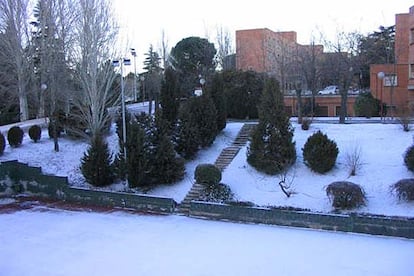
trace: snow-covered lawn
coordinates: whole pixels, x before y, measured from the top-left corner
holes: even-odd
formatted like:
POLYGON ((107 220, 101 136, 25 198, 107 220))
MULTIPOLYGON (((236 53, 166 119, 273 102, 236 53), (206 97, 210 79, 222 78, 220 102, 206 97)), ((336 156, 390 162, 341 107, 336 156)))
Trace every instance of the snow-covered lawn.
MULTIPOLYGON (((395 196, 390 191, 390 185, 401 179, 413 177, 413 173, 409 172, 403 164, 403 155, 408 146, 413 144, 413 132, 403 132, 399 124, 347 124, 343 125, 328 123, 313 123, 309 131, 303 131, 297 123, 293 122, 298 159, 295 165, 288 174, 287 180, 292 182, 292 190, 296 193, 288 199, 278 187, 279 178, 275 176, 271 177, 258 172, 246 163, 246 147, 242 148, 239 153, 230 165, 224 172, 222 182, 230 186, 238 201, 250 201, 262 206, 291 206, 309 209, 316 211, 327 212, 332 210, 324 188, 333 181, 347 180, 361 185, 365 190, 368 200, 367 206, 360 208, 358 212, 388 215, 407 216, 414 217, 414 203, 399 202, 395 196), (337 143, 340 152, 334 169, 325 175, 321 175, 313 172, 303 164, 302 148, 308 137, 319 129, 337 143), (355 176, 350 177, 346 164, 346 154, 352 152, 356 145, 361 148, 362 167, 355 176)), ((45 173, 68 176, 70 184, 74 186, 87 186, 79 170, 80 160, 87 147, 86 143, 63 138, 59 140, 60 152, 53 152, 53 143, 48 137, 45 129, 42 138, 39 143, 33 143, 29 138, 26 131, 23 146, 14 149, 7 146, 0 160, 18 160, 34 166, 40 166, 45 173)), ((195 167, 201 163, 213 163, 223 148, 230 146, 243 124, 239 122, 229 122, 225 130, 219 135, 214 143, 210 148, 201 150, 195 160, 189 161, 186 165, 187 173, 185 179, 173 185, 160 186, 149 192, 150 194, 174 198, 178 203, 183 199, 192 186, 195 167)), ((112 135, 108 137, 108 141, 113 150, 117 151, 118 143, 116 133, 112 130, 112 135)), ((121 190, 126 187, 121 183, 109 187, 114 190, 121 190)))
POLYGON ((33 211, 20 211, 13 213, 0 215, 0 275, 15 276, 31 275, 35 276, 112 275, 206 275, 210 276, 219 275, 234 276, 249 275, 344 275, 363 276, 394 275, 405 276, 412 275, 412 258, 414 251, 414 241, 405 239, 377 237, 365 235, 338 233, 259 225, 249 225, 199 220, 180 216, 151 216, 122 213, 102 213, 66 211, 50 209, 46 210, 41 209, 33 211))

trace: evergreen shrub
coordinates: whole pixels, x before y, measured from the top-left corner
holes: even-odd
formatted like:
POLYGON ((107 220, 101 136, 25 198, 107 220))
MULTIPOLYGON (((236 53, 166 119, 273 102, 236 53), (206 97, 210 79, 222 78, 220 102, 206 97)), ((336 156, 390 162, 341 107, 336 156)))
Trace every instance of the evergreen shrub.
POLYGON ((2 155, 3 154, 5 149, 6 143, 4 135, 0 132, 0 155, 2 155))
POLYGON ((104 139, 101 135, 96 135, 92 137, 91 144, 87 151, 81 160, 81 171, 87 182, 95 186, 106 186, 113 183, 114 178, 114 174, 113 167, 111 163, 112 155, 107 144, 104 139))
POLYGON ((305 164, 312 170, 316 172, 321 174, 325 173, 329 171, 334 167, 339 151, 335 142, 331 140, 324 134, 320 130, 309 137, 302 150, 305 164))
POLYGON ((377 99, 373 97, 371 93, 362 93, 357 96, 357 97, 355 101, 354 108, 357 117, 358 116, 362 116, 368 118, 372 117, 377 116, 380 114, 380 101, 377 99))
POLYGON ((351 182, 343 181, 335 182, 328 185, 326 189, 326 192, 332 203, 332 206, 336 209, 351 209, 359 207, 365 205, 366 201, 365 193, 362 188, 358 185, 351 182))
POLYGON ((56 126, 56 134, 57 138, 61 137, 62 131, 63 133, 63 128, 59 122, 53 120, 49 122, 48 127, 48 134, 50 138, 55 138, 55 124, 56 126))
POLYGON ((22 129, 18 126, 14 126, 10 128, 8 132, 7 137, 9 144, 12 147, 17 147, 21 145, 23 140, 24 133, 22 129))
POLYGON ((217 185, 221 181, 222 175, 220 170, 213 164, 199 164, 196 168, 194 175, 194 177, 197 183, 209 185, 217 185))
POLYGON ((396 183, 391 186, 391 190, 395 193, 400 200, 409 201, 414 201, 414 179, 410 178, 412 179, 404 179, 400 180, 396 183))
POLYGON ((35 142, 39 141, 41 137, 42 128, 38 125, 32 125, 29 129, 29 131, 28 131, 30 139, 34 141, 35 142))
POLYGON ((409 147, 408 147, 404 155, 404 163, 408 170, 414 172, 414 145, 413 145, 409 147))
POLYGON ((301 128, 303 130, 309 130, 310 126, 312 122, 313 121, 309 118, 306 118, 306 117, 302 119, 301 128))
POLYGON ((230 187, 224 184, 220 183, 216 184, 205 185, 204 190, 201 192, 200 199, 204 201, 211 202, 221 203, 225 203, 233 200, 234 195, 231 190, 230 187))

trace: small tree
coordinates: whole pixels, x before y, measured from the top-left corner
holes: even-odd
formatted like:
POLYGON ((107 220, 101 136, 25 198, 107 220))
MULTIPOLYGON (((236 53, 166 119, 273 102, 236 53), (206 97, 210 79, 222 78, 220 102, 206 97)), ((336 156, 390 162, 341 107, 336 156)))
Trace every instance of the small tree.
POLYGON ((161 101, 162 115, 164 120, 168 121, 171 129, 172 129, 175 124, 177 120, 180 102, 180 95, 179 84, 177 80, 177 77, 174 71, 171 67, 167 67, 164 73, 164 78, 162 82, 161 89, 161 101))
POLYGON ((151 158, 149 166, 150 167, 149 174, 152 183, 159 184, 172 183, 182 179, 184 176, 185 168, 183 159, 177 156, 172 142, 168 132, 169 130, 167 125, 168 123, 162 119, 162 114, 157 111, 155 118, 155 127, 153 128, 151 152, 151 158))
POLYGON ((81 170, 87 182, 95 186, 107 186, 113 182, 114 178, 113 168, 111 162, 112 158, 112 154, 111 154, 107 144, 102 136, 103 135, 96 135, 92 137, 91 144, 87 151, 81 160, 81 170))
POLYGON ((211 83, 208 87, 209 94, 210 94, 214 103, 217 113, 216 118, 216 122, 218 131, 219 131, 223 130, 226 126, 227 114, 227 106, 226 99, 224 91, 224 82, 223 78, 222 73, 216 73, 213 77, 211 83))
POLYGON ((247 158, 248 163, 258 170, 268 174, 278 174, 288 169, 296 161, 296 155, 295 142, 293 142, 293 129, 290 123, 289 118, 285 112, 284 107, 283 96, 279 88, 278 82, 275 79, 271 78, 266 81, 259 110, 259 124, 255 129, 251 138, 251 142, 248 149, 247 158))
POLYGON ((199 136, 200 136, 198 128, 193 115, 190 113, 190 109, 188 103, 187 103, 182 106, 179 113, 176 131, 175 136, 176 150, 180 155, 186 159, 190 159, 194 157, 199 149, 199 136))
POLYGON ((337 156, 339 151, 335 142, 331 140, 324 134, 320 130, 308 138, 304 146, 303 151, 303 157, 305 164, 309 167, 314 171, 322 174, 327 172, 332 169, 336 162, 337 156))

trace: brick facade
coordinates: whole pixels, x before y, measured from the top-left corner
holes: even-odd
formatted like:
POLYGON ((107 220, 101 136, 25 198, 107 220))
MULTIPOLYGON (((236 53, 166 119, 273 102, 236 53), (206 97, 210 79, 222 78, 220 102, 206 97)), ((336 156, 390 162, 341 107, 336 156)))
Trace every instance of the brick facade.
POLYGON ((414 5, 409 9, 409 13, 396 14, 395 18, 395 64, 374 64, 370 66, 370 88, 373 95, 387 106, 388 116, 396 116, 414 104, 414 5), (391 82, 395 79, 395 85, 391 82))

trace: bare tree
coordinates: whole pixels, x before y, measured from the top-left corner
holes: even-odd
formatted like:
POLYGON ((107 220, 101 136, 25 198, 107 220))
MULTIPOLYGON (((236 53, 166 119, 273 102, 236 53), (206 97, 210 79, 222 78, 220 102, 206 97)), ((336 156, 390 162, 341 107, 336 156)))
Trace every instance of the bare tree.
POLYGON ((345 123, 345 119, 347 115, 347 111, 348 91, 353 80, 355 73, 359 73, 360 64, 358 52, 358 43, 360 35, 355 32, 351 33, 339 32, 334 42, 329 41, 325 42, 331 52, 329 54, 325 54, 324 67, 324 75, 331 83, 338 84, 341 97, 341 107, 339 119, 339 123, 345 123))
POLYGON ((167 38, 164 30, 162 30, 161 36, 160 49, 159 49, 162 62, 162 67, 165 70, 168 65, 167 63, 169 59, 168 38, 167 38))
POLYGON ((4 35, 4 41, 5 51, 9 53, 10 55, 7 60, 10 64, 13 71, 17 78, 17 87, 20 112, 20 120, 23 121, 29 119, 29 113, 27 95, 27 86, 29 78, 28 79, 29 66, 26 49, 29 43, 28 20, 28 0, 0 0, 0 30, 4 35))
POLYGON ((79 0, 79 19, 76 24, 76 31, 78 44, 75 48, 75 59, 77 62, 76 74, 81 87, 81 93, 74 99, 74 103, 80 113, 79 119, 86 125, 92 136, 102 133, 110 118, 106 109, 113 98, 111 98, 111 87, 114 80, 115 76, 111 60, 115 54, 114 52, 117 33, 117 27, 112 12, 112 8, 109 0, 79 0))
POLYGON ((224 68, 224 61, 227 56, 234 53, 233 40, 231 35, 228 29, 223 28, 223 26, 221 26, 217 28, 216 38, 216 42, 218 47, 218 50, 216 56, 216 61, 217 65, 220 69, 224 68))

